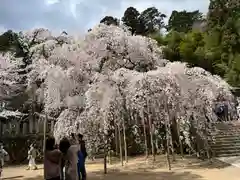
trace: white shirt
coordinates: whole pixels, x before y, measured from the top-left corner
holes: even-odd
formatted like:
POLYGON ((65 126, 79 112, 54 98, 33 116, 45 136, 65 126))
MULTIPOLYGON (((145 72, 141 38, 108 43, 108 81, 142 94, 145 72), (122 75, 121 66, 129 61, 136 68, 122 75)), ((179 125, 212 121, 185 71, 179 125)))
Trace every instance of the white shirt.
POLYGON ((66 161, 65 170, 66 179, 69 180, 78 180, 78 172, 77 168, 78 158, 79 145, 77 144, 75 145, 71 145, 68 150, 65 158, 66 161))

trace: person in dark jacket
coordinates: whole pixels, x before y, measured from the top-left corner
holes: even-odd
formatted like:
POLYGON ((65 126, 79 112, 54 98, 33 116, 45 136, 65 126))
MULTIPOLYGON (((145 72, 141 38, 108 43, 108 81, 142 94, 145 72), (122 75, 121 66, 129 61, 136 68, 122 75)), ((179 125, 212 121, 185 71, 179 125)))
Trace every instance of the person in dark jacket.
POLYGON ((82 180, 86 180, 86 175, 85 160, 87 156, 87 153, 85 145, 85 141, 83 140, 83 136, 82 134, 78 134, 79 149, 78 154, 78 166, 79 180, 81 179, 82 180))
POLYGON ((82 134, 78 134, 78 141, 81 146, 80 145, 82 153, 84 154, 84 158, 86 158, 88 155, 86 150, 85 141, 83 139, 83 135, 82 134))

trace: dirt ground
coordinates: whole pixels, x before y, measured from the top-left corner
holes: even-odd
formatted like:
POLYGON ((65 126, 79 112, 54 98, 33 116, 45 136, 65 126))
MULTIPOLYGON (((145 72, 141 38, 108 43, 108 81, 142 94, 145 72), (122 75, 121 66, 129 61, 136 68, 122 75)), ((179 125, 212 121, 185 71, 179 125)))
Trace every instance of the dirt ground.
MULTIPOLYGON (((211 163, 207 161, 203 161, 190 157, 186 157, 182 159, 178 156, 176 161, 172 163, 172 170, 169 170, 164 156, 158 156, 156 162, 153 164, 151 159, 147 161, 142 157, 135 158, 131 158, 127 164, 122 167, 120 163, 113 162, 113 164, 108 166, 108 174, 106 175, 103 174, 103 165, 102 160, 98 160, 94 162, 87 162, 87 166, 88 180, 112 180, 114 177, 114 180, 149 180, 153 179, 158 180, 230 180, 239 180, 239 168, 228 165, 217 160, 215 160, 211 163)), ((3 173, 3 180, 43 180, 43 170, 42 165, 38 165, 39 169, 34 171, 26 171, 24 166, 6 167, 3 173)))

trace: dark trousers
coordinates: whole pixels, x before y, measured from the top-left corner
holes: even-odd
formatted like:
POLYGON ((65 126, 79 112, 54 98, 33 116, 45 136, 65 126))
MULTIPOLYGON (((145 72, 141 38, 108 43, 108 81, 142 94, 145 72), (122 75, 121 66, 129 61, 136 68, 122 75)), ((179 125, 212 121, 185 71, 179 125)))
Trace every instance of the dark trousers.
POLYGON ((79 175, 78 173, 79 179, 80 180, 86 180, 86 171, 85 164, 78 166, 79 170, 78 171, 79 175))
POLYGON ((60 176, 58 177, 47 179, 45 180, 60 180, 60 176))

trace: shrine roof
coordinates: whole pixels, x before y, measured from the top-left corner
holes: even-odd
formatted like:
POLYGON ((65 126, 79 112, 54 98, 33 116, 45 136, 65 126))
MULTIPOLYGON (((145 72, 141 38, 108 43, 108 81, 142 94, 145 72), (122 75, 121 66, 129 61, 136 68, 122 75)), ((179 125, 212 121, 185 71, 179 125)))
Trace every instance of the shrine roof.
POLYGON ((0 119, 6 119, 16 117, 16 118, 20 118, 24 115, 26 115, 18 111, 16 111, 4 110, 0 112, 0 119))

